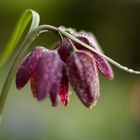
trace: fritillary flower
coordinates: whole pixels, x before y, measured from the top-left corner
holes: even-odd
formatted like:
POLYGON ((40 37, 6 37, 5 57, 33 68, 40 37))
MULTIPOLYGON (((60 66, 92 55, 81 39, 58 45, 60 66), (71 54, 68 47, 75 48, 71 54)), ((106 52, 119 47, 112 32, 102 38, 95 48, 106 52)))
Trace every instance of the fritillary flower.
MULTIPOLYGON (((70 42, 65 38, 57 45, 55 50, 49 50, 43 47, 38 47, 34 48, 32 52, 29 53, 20 64, 16 74, 16 83, 18 90, 24 87, 26 83, 30 80, 32 92, 34 97, 36 97, 39 101, 49 96, 51 100, 53 106, 57 106, 60 100, 66 106, 69 101, 69 83, 71 84, 81 102, 87 107, 90 108, 95 105, 100 95, 99 88, 99 84, 98 69, 104 76, 110 80, 113 79, 113 72, 108 62, 102 57, 96 53, 92 52, 81 45, 75 42, 70 42), (73 44, 77 50, 74 51, 73 44)), ((89 33, 82 32, 74 34, 78 39, 91 46, 101 53, 104 53, 101 49, 94 36, 89 33)))
POLYGON ((97 70, 95 61, 93 57, 90 53, 82 51, 77 51, 73 53, 72 53, 68 59, 67 62, 67 74, 69 79, 72 86, 76 92, 77 95, 82 102, 85 106, 90 107, 94 106, 99 96, 99 83, 97 70))
POLYGON ((35 47, 32 52, 27 55, 19 66, 19 67, 16 74, 16 84, 18 89, 20 89, 30 80, 32 92, 35 97, 39 100, 43 100, 46 97, 50 95, 51 101, 52 101, 52 105, 55 106, 57 105, 60 97, 62 98, 62 102, 66 105, 67 105, 68 100, 66 95, 68 91, 67 87, 68 85, 67 80, 63 74, 65 70, 65 65, 61 59, 57 51, 50 51, 43 47, 35 47))

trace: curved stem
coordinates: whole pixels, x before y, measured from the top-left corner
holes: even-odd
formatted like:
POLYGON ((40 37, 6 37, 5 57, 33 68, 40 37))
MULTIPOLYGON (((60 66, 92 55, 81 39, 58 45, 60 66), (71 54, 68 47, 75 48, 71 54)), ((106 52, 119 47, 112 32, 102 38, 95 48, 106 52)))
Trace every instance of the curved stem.
POLYGON ((132 69, 127 68, 127 67, 120 64, 109 57, 101 53, 92 47, 81 41, 77 38, 64 30, 66 29, 62 27, 58 27, 60 33, 65 36, 78 43, 90 50, 98 54, 103 57, 111 63, 117 67, 127 72, 135 74, 140 74, 140 71, 136 71, 132 69))
POLYGON ((0 122, 1 120, 3 111, 6 101, 9 89, 14 76, 17 68, 20 62, 24 56, 25 52, 26 52, 30 45, 34 40, 41 32, 42 31, 44 30, 51 31, 57 34, 58 35, 59 35, 58 30, 56 27, 48 25, 42 25, 40 26, 39 26, 34 30, 27 35, 24 41, 20 47, 17 53, 16 54, 12 64, 10 68, 6 79, 3 87, 1 92, 0 101, 0 122))

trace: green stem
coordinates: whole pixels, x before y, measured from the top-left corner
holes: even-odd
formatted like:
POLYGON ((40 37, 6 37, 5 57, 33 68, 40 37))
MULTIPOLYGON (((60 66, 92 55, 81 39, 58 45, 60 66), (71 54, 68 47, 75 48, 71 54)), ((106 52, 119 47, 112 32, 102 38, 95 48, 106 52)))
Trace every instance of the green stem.
POLYGON ((135 74, 140 74, 140 71, 136 71, 132 69, 127 68, 127 67, 120 64, 109 57, 103 54, 97 50, 92 47, 81 41, 77 38, 64 30, 66 29, 62 27, 59 27, 58 29, 61 34, 78 43, 92 51, 98 54, 103 57, 111 63, 120 69, 121 69, 127 72, 135 74))
POLYGON ((76 53, 77 49, 71 40, 71 38, 70 40, 67 36, 67 39, 71 45, 74 53, 75 51, 76 53))
POLYGON ((59 36, 58 31, 58 29, 56 27, 48 25, 43 25, 39 26, 27 35, 24 41, 20 47, 16 55, 15 56, 15 57, 11 66, 8 74, 3 87, 1 92, 0 101, 0 120, 1 122, 2 115, 6 101, 8 94, 9 89, 12 81, 14 77, 16 70, 19 64, 23 57, 24 57, 25 53, 29 47, 30 45, 34 40, 41 32, 41 31, 45 30, 49 31, 47 30, 57 33, 59 36))

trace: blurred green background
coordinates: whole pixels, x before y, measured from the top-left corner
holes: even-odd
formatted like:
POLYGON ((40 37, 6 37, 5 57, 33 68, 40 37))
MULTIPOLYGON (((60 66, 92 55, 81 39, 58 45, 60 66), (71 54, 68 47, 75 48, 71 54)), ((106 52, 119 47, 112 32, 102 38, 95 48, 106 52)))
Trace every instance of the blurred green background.
MULTIPOLYGON (((49 99, 42 101, 44 102, 38 103, 32 96, 29 84, 22 91, 17 91, 14 81, 13 82, 9 93, 8 100, 6 105, 2 122, 0 125, 0 140, 47 140, 105 140, 140 140, 140 76, 126 73, 113 66, 115 77, 114 81, 108 81, 102 76, 100 76, 101 97, 98 102, 95 108, 89 110, 84 107, 74 93, 70 97, 70 102, 68 107, 64 107, 60 104, 57 108, 52 108, 49 99)), ((93 32, 96 36, 106 54, 115 60, 134 69, 140 70, 140 42, 139 44, 140 36, 140 1, 138 0, 74 0, 28 0, 0 0, 0 51, 1 53, 20 15, 27 9, 35 9, 40 15, 42 24, 46 23, 57 26, 62 25, 75 28, 78 30, 85 30, 93 32)), ((42 45, 50 47, 54 45, 57 40, 57 37, 50 33, 41 35, 32 45, 32 47, 36 45, 42 45)), ((11 57, 4 67, 0 71, 0 91, 1 89, 10 64, 12 60, 13 56, 11 57)))

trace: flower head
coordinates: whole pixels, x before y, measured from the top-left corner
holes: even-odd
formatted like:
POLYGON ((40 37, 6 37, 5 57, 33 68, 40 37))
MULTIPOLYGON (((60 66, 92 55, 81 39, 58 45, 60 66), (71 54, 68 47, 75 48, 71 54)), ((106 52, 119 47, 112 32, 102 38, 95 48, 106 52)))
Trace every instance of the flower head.
MULTIPOLYGON (((67 95, 67 83, 64 83, 65 77, 63 76, 63 72, 65 68, 65 64, 64 63, 60 58, 60 57, 57 52, 58 51, 49 51, 43 47, 36 47, 33 51, 26 56, 23 61, 20 65, 17 71, 16 76, 16 84, 18 89, 22 88, 28 81, 30 78, 31 87, 33 94, 38 100, 41 100, 50 95, 51 101, 52 101, 52 105, 55 106, 58 104, 59 99, 61 96, 65 96, 66 93, 67 95), (63 90, 66 89, 66 91, 63 90)), ((63 100, 64 104, 66 102, 67 98, 66 96, 63 100)))
MULTIPOLYGON (((104 76, 109 79, 113 79, 113 72, 108 62, 102 57, 96 53, 89 50, 83 46, 75 42, 74 41, 72 45, 68 40, 64 38, 64 40, 57 45, 55 50, 48 50, 43 47, 38 47, 34 48, 32 52, 27 55, 19 66, 16 75, 16 84, 18 89, 23 88, 26 83, 30 80, 32 92, 35 97, 40 101, 49 96, 51 100, 53 106, 57 106, 60 100, 66 106, 69 101, 69 81, 74 89, 78 97, 85 106, 89 108, 95 105, 100 95, 99 88, 99 81, 97 68, 104 76), (77 50, 73 52, 73 44, 77 50)), ((89 33, 82 32, 73 34, 79 39, 94 48, 101 53, 104 53, 101 49, 94 36, 89 33)))

